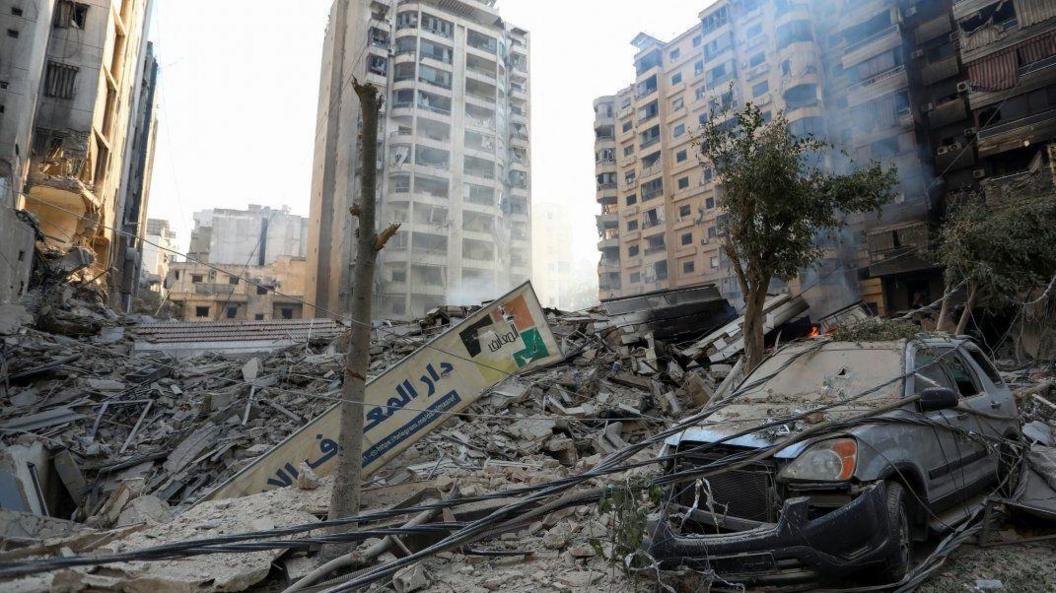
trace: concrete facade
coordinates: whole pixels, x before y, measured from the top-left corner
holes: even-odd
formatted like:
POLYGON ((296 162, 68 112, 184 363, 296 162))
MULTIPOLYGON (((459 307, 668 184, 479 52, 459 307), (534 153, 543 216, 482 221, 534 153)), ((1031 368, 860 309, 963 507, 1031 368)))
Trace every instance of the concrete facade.
POLYGON ((141 281, 148 289, 165 296, 168 292, 163 282, 167 275, 171 264, 176 261, 174 251, 179 251, 175 232, 171 229, 168 221, 161 219, 148 219, 146 225, 146 239, 143 243, 140 275, 141 281))
POLYGON ((276 209, 250 204, 247 210, 216 209, 194 212, 195 225, 191 235, 191 244, 188 254, 192 259, 215 264, 233 264, 265 266, 284 256, 295 257, 304 257, 307 249, 308 229, 308 219, 290 213, 289 208, 276 209))
POLYGON ((122 307, 120 271, 125 268, 132 254, 119 247, 116 230, 122 230, 126 213, 145 213, 147 196, 142 184, 137 191, 130 188, 128 161, 136 159, 135 128, 144 96, 141 91, 146 55, 146 32, 149 20, 151 0, 89 0, 77 2, 57 1, 42 76, 42 87, 36 115, 30 167, 24 198, 25 207, 38 218, 48 246, 64 249, 79 245, 91 248, 96 256, 92 271, 97 274, 115 267, 120 272, 107 279, 112 306, 122 307))
POLYGON ((182 320, 188 321, 300 319, 305 317, 304 304, 306 260, 301 257, 279 256, 269 265, 222 265, 187 262, 171 263, 167 278, 169 288, 168 299, 179 306, 182 320))
POLYGON ((402 227, 380 254, 375 283, 377 317, 410 318, 442 303, 472 303, 497 296, 528 277, 531 263, 528 33, 503 23, 491 0, 428 0, 405 2, 336 0, 333 6, 324 46, 310 216, 308 301, 319 305, 321 315, 339 315, 348 308, 349 279, 355 255, 355 220, 348 214, 358 188, 358 102, 350 83, 353 74, 383 89, 384 110, 379 138, 379 229, 397 221, 402 227))
POLYGON ((0 127, 0 303, 16 300, 23 295, 28 285, 34 241, 33 231, 16 216, 15 211, 21 204, 21 194, 28 174, 33 126, 36 116, 43 69, 52 25, 54 2, 50 0, 29 3, 11 0, 0 3, 0 29, 10 32, 0 40, 0 127))

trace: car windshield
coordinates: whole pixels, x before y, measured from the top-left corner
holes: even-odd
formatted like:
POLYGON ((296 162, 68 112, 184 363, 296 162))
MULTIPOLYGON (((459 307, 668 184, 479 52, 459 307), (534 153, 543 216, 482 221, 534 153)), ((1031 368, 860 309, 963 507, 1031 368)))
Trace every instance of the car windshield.
POLYGON ((876 388, 877 390, 862 399, 867 400, 900 397, 902 393, 902 379, 895 380, 903 374, 903 342, 856 343, 842 342, 805 342, 784 349, 762 363, 741 386, 750 388, 739 398, 741 402, 758 400, 772 403, 821 400, 836 401, 876 388))

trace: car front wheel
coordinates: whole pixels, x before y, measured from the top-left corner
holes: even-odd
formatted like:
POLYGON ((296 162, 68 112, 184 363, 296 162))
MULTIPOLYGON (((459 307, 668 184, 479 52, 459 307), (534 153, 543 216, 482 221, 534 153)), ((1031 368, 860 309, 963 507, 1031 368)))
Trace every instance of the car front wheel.
POLYGON ((888 526, 888 532, 893 540, 890 545, 890 553, 884 564, 880 568, 878 576, 880 581, 884 583, 896 583, 901 581, 909 571, 912 559, 912 539, 908 493, 900 483, 889 480, 886 484, 886 502, 888 526))

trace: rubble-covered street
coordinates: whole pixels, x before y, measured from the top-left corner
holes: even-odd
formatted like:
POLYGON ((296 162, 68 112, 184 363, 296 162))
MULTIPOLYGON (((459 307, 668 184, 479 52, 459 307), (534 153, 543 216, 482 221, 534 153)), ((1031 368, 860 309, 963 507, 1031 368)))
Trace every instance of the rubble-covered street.
MULTIPOLYGON (((199 502, 207 493, 334 404, 340 394, 343 334, 326 334, 269 352, 229 355, 210 351, 178 357, 145 347, 152 319, 112 314, 87 288, 71 289, 46 309, 79 325, 100 327, 94 335, 70 336, 39 330, 40 312, 9 306, 4 329, 3 458, 5 497, 18 496, 29 505, 25 511, 2 510, 4 550, 0 562, 6 590, 23 592, 105 590, 166 592, 283 591, 315 569, 319 519, 325 519, 332 480, 305 467, 291 486, 240 498, 199 502), (258 549, 237 546, 239 542, 268 542, 258 549), (20 468, 30 468, 31 480, 21 480, 20 468), (286 534, 277 529, 304 526, 286 534)), ((627 527, 658 508, 639 485, 661 476, 656 443, 634 450, 668 428, 726 399, 741 378, 736 347, 723 362, 711 362, 719 350, 709 345, 724 329, 683 333, 670 344, 653 336, 666 325, 596 309, 579 313, 548 312, 547 319, 564 355, 559 361, 503 379, 472 406, 454 415, 372 476, 364 488, 364 515, 378 518, 360 524, 358 567, 385 566, 440 541, 441 537, 571 478, 575 484, 560 504, 544 497, 526 516, 506 515, 497 531, 403 567, 374 585, 399 591, 590 591, 738 589, 709 571, 661 570, 625 563, 627 527), (616 454, 629 468, 578 480, 574 478, 602 466, 616 454), (613 505, 613 492, 629 492, 630 506, 613 505)), ((977 532, 923 583, 920 591, 1050 591, 1056 540, 1029 541, 1053 533, 1053 525, 1014 511, 992 517, 987 546, 979 548, 977 532)), ((1056 412, 1052 366, 1024 366, 1001 374, 1016 396, 1027 439, 1051 446, 1056 412)), ((414 323, 379 325, 372 341, 372 375, 377 375, 465 317, 469 309, 445 307, 414 323)), ((793 334, 808 312, 794 306, 779 327, 793 334)), ((752 422, 797 410, 772 406, 752 422)), ((817 413, 806 420, 808 426, 837 419, 817 413)), ((916 555, 922 560, 939 540, 935 535, 916 555)), ((325 579, 313 579, 309 590, 320 590, 325 579)))

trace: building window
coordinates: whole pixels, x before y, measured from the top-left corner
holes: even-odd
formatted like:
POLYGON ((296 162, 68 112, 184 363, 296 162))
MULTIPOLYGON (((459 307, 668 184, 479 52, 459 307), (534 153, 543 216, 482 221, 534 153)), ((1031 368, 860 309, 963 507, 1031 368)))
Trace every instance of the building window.
POLYGON ((682 204, 679 209, 679 216, 683 218, 690 216, 691 212, 691 208, 689 204, 682 204))
POLYGON ((259 295, 266 295, 268 291, 267 287, 263 286, 257 286, 256 289, 256 294, 259 295))
POLYGON ((717 227, 713 226, 712 226, 708 228, 708 239, 712 239, 717 237, 717 227))
POLYGON ((718 269, 719 267, 719 257, 717 256, 712 256, 710 259, 710 265, 712 269, 718 269))
POLYGON ((630 130, 633 126, 633 122, 629 120, 622 123, 622 131, 625 132, 630 130))
POLYGON ((209 318, 209 306, 196 306, 195 309, 195 316, 198 318, 209 318))
POLYGON ((393 282, 406 282, 406 269, 393 269, 392 272, 391 278, 393 282))
POLYGON ((702 41, 702 37, 699 35, 692 37, 692 43, 693 47, 698 47, 701 45, 702 41))
POLYGON ((180 279, 180 272, 181 271, 177 270, 173 272, 175 281, 180 279))
POLYGON ((674 74, 671 78, 671 83, 672 85, 676 85, 682 82, 682 76, 681 72, 679 72, 674 74))
POLYGON ((695 268, 694 263, 691 259, 686 261, 682 262, 682 270, 683 274, 689 274, 693 273, 695 268))
POLYGON ((669 55, 671 60, 677 60, 680 56, 680 49, 676 48, 677 49, 671 50, 669 55))
POLYGON ((625 200, 627 206, 629 206, 633 205, 637 203, 637 198, 636 194, 632 194, 628 196, 627 196, 625 200))
POLYGON ((707 209, 711 209, 715 207, 715 200, 716 199, 708 197, 705 202, 705 206, 707 209))
POLYGON ((688 233, 683 233, 680 238, 681 244, 683 246, 692 245, 692 232, 688 233))
POLYGON ((195 284, 202 283, 204 280, 204 276, 200 274, 192 274, 191 281, 195 284))
POLYGON ((631 220, 627 221, 627 229, 628 231, 632 231, 637 230, 638 226, 638 222, 635 218, 635 220, 631 220))
POLYGON ((15 6, 17 7, 12 7, 11 10, 12 15, 17 16, 22 16, 23 14, 23 9, 20 7, 15 6))
POLYGON ((689 184, 689 176, 678 179, 677 184, 678 189, 684 189, 688 188, 689 184))
POLYGON ((704 72, 704 62, 701 60, 694 63, 694 74, 698 76, 704 72))
POLYGON ((752 87, 752 91, 753 97, 757 97, 769 91, 768 83, 769 82, 765 80, 757 84, 752 87))
POLYGON ((263 313, 258 313, 254 315, 254 320, 258 321, 262 321, 266 318, 265 317, 263 313))
POLYGON ((673 131, 673 135, 676 139, 681 136, 685 133, 685 124, 681 123, 674 126, 673 131))
POLYGON ((624 156, 629 156, 633 154, 634 152, 634 146, 632 143, 631 145, 625 146, 623 152, 624 156))
POLYGON ((239 283, 239 278, 235 276, 229 276, 228 280, 230 285, 238 285, 239 283))
POLYGON ((681 150, 676 153, 676 162, 680 163, 686 161, 688 157, 687 155, 687 151, 685 150, 681 150))
POLYGON ((226 310, 226 317, 229 319, 235 319, 237 316, 238 310, 237 306, 229 306, 226 310))
POLYGON ((281 315, 283 319, 293 319, 293 309, 288 307, 283 307, 281 310, 281 315))
POLYGON ((790 76, 791 68, 790 59, 787 59, 781 62, 781 72, 783 76, 790 76))
POLYGON ((656 280, 659 281, 666 280, 668 277, 667 260, 662 260, 664 261, 659 261, 654 264, 654 271, 656 280))
POLYGON ((45 87, 44 91, 46 96, 64 99, 73 99, 74 93, 76 76, 79 70, 77 67, 52 61, 48 62, 45 78, 45 87))
POLYGON ((61 0, 56 7, 55 16, 55 26, 61 28, 85 29, 89 5, 68 0, 61 0))
POLYGON ((634 284, 635 283, 640 283, 641 279, 641 275, 640 272, 632 272, 630 275, 630 283, 634 284))
POLYGON ((632 245, 628 247, 628 256, 630 257, 634 257, 638 255, 639 253, 639 246, 637 245, 632 245))
POLYGON ((765 59, 765 54, 762 52, 760 52, 752 56, 751 56, 749 61, 750 67, 756 66, 762 63, 765 59))
POLYGON ((7 35, 12 38, 18 38, 19 36, 19 31, 14 29, 8 29, 7 31, 7 35))
POLYGON ((684 98, 678 97, 672 101, 672 111, 676 111, 680 110, 684 108, 684 98))

